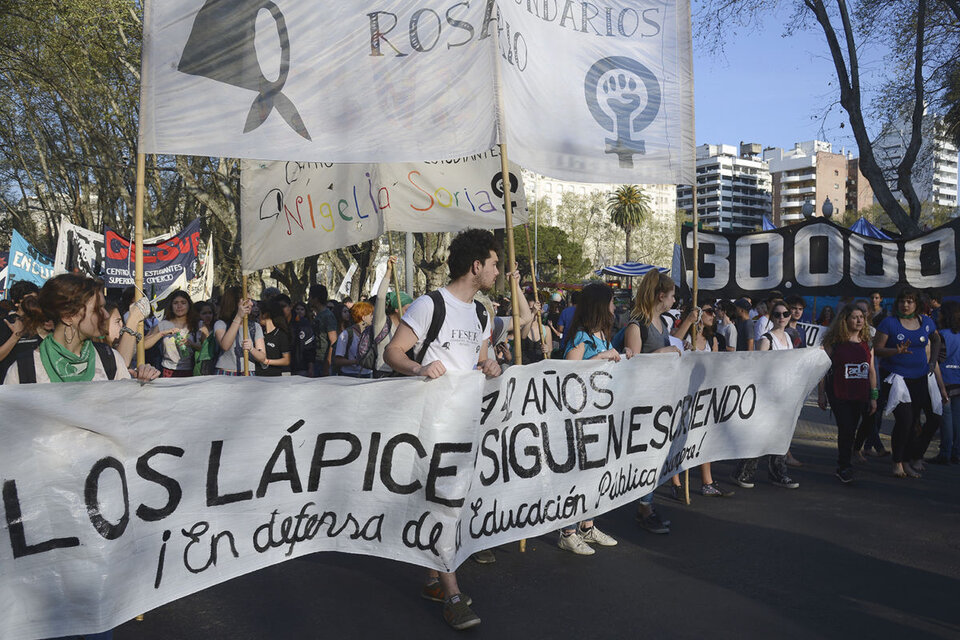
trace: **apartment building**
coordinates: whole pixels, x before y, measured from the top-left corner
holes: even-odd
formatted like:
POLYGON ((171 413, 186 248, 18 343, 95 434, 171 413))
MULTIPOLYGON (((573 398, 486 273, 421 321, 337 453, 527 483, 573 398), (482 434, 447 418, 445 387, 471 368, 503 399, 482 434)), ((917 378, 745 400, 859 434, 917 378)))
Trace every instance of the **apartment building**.
MULTIPOLYGON (((929 113, 924 115, 921 126, 922 142, 912 173, 912 181, 920 201, 956 209, 958 205, 958 149, 945 134, 945 128, 941 117, 929 113)), ((911 127, 907 121, 887 123, 874 145, 875 155, 895 196, 905 201, 897 189, 897 179, 896 168, 902 160, 910 141, 911 127)))
MULTIPOLYGON (((771 179, 767 165, 760 156, 761 148, 759 144, 741 142, 739 146, 706 144, 698 146, 696 152, 697 202, 699 219, 704 228, 742 232, 760 229, 763 215, 770 215, 772 198, 771 179)), ((687 214, 689 220, 692 216, 693 201, 691 185, 677 185, 677 206, 687 214)))
POLYGON ((763 159, 768 163, 773 185, 773 222, 777 225, 795 223, 803 220, 802 208, 805 202, 813 203, 815 216, 821 216, 828 199, 833 208, 833 214, 838 216, 848 209, 857 211, 873 203, 873 191, 859 170, 859 161, 849 153, 834 153, 831 143, 817 140, 795 143, 794 149, 766 148, 763 152, 763 159))

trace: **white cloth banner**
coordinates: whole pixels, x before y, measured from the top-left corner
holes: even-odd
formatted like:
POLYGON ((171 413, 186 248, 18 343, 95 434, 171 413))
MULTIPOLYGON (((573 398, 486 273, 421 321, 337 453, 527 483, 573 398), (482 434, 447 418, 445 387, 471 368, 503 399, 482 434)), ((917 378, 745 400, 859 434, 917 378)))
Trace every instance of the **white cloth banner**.
POLYGON ((515 540, 543 535, 634 501, 682 469, 711 461, 786 452, 805 397, 830 365, 819 348, 797 351, 643 356, 619 363, 552 361, 508 369, 501 378, 485 381, 478 372, 449 373, 434 381, 394 378, 381 380, 217 377, 161 380, 142 386, 134 381, 0 387, 4 525, 0 537, 0 637, 39 638, 102 631, 169 601, 291 557, 327 550, 384 557, 451 571, 475 551, 515 540))
POLYGON ((500 1, 501 21, 505 31, 500 43, 509 154, 520 165, 552 177, 587 182, 692 184, 694 163, 692 42, 689 3, 683 0, 577 2, 556 0, 533 2, 500 1))
POLYGON ((66 216, 61 216, 54 263, 54 273, 58 275, 64 273, 78 273, 102 279, 104 272, 105 248, 104 234, 88 230, 80 226, 72 224, 66 216))
POLYGON ((681 0, 579 2, 555 0, 482 0, 454 2, 390 0, 273 0, 165 0, 146 3, 142 74, 140 150, 146 152, 321 162, 396 162, 447 159, 483 152, 498 142, 497 105, 501 98, 511 155, 521 166, 553 177, 587 182, 691 183, 694 163, 692 55, 689 3, 681 0))
POLYGON ((235 0, 157 0, 146 3, 143 52, 140 152, 328 162, 395 162, 458 157, 488 149, 496 143, 495 112, 492 84, 497 26, 493 1, 413 3, 403 0, 235 0))
MULTIPOLYGON (((242 268, 248 272, 372 239, 386 231, 434 232, 457 231, 470 227, 491 229, 504 227, 501 158, 497 147, 489 151, 463 158, 434 162, 379 164, 332 164, 285 162, 243 161, 241 172, 242 268)), ((515 225, 527 222, 526 202, 519 167, 511 165, 509 178, 515 225)))

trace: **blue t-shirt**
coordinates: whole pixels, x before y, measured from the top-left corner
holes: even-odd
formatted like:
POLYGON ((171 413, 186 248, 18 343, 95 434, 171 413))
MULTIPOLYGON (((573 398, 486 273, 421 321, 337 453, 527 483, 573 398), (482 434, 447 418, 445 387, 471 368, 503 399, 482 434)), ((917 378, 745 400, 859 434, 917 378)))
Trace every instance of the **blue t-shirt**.
POLYGON ((565 348, 569 334, 570 327, 576 308, 575 306, 569 306, 561 311, 557 324, 558 327, 562 326, 563 330, 561 338, 561 348, 565 348))
POLYGON ((881 368, 886 371, 898 374, 906 378, 916 378, 926 376, 929 370, 928 358, 925 351, 932 333, 936 332, 936 327, 928 316, 919 315, 920 327, 916 330, 908 330, 904 328, 898 317, 892 316, 883 319, 876 330, 888 336, 885 348, 896 348, 899 343, 909 340, 910 344, 907 352, 882 359, 881 368))
POLYGON ((945 352, 945 358, 941 363, 941 371, 943 379, 945 385, 960 385, 960 335, 949 329, 942 329, 940 333, 943 343, 943 348, 945 352))
POLYGON ((564 351, 564 357, 571 350, 582 343, 585 345, 585 349, 582 360, 587 360, 604 351, 612 349, 612 344, 608 341, 594 336, 582 330, 578 330, 576 334, 568 344, 564 351))

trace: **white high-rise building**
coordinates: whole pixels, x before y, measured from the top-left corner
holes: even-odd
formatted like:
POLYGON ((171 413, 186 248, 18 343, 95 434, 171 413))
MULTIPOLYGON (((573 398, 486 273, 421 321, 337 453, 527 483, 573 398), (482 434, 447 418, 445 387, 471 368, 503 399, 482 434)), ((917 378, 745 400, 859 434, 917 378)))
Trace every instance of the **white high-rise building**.
MULTIPOLYGON (((554 209, 561 203, 564 192, 585 195, 594 193, 611 194, 623 184, 582 183, 558 180, 523 170, 524 189, 529 203, 541 198, 554 209)), ((649 197, 651 210, 655 218, 663 220, 674 220, 677 208, 675 185, 661 184, 638 184, 637 186, 649 197)), ((555 220, 540 220, 546 224, 555 224, 555 220)))
MULTIPOLYGON (((762 216, 771 214, 772 195, 770 170, 760 157, 761 145, 751 143, 741 143, 738 151, 736 146, 703 144, 697 147, 696 154, 697 194, 698 215, 702 225, 708 228, 719 230, 748 231, 761 228, 762 216)), ((692 215, 693 202, 690 185, 677 185, 677 207, 686 212, 689 220, 692 215)))
MULTIPOLYGON (((921 125, 922 137, 921 147, 914 165, 912 175, 913 184, 920 201, 956 209, 958 205, 958 149, 945 134, 945 128, 941 117, 932 114, 925 114, 921 125)), ((892 190, 898 199, 904 200, 897 187, 896 166, 901 162, 911 138, 911 127, 907 121, 887 124, 874 144, 874 152, 892 190)))

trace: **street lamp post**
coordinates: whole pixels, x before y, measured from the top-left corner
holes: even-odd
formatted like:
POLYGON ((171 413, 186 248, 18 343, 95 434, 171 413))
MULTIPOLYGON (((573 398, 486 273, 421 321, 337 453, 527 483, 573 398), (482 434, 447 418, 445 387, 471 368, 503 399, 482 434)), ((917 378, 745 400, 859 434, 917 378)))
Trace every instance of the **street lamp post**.
POLYGON ((835 209, 833 204, 827 196, 822 206, 821 210, 823 217, 829 220, 834 213, 835 209))
POLYGON ((562 283, 563 278, 562 267, 562 255, 558 253, 557 257, 559 274, 559 279, 562 283))

